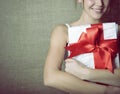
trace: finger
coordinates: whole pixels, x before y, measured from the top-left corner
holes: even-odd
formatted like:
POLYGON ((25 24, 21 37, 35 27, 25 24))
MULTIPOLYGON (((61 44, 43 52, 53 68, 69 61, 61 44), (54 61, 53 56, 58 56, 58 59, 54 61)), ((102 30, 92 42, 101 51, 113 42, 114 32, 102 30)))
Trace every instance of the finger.
POLYGON ((76 61, 80 66, 85 67, 86 67, 86 65, 77 60, 73 58, 72 60, 76 61))
POLYGON ((75 62, 75 60, 71 59, 66 59, 65 62, 75 62))

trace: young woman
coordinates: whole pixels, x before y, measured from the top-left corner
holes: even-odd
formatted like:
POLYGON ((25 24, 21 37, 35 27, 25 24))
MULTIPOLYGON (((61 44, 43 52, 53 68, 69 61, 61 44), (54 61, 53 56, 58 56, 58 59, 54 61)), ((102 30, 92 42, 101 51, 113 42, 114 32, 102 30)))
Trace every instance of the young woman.
MULTIPOLYGON (((44 84, 47 86, 53 87, 64 91, 66 92, 78 94, 120 94, 119 85, 120 87, 120 68, 114 69, 114 73, 104 69, 91 69, 83 65, 79 62, 73 59, 66 59, 65 68, 65 72, 60 68, 62 68, 62 64, 64 60, 65 50, 64 46, 65 47, 69 40, 68 39, 68 27, 65 25, 59 25, 55 27, 51 35, 51 39, 50 44, 49 51, 46 59, 44 71, 44 84), (104 85, 93 83, 91 81, 95 82, 99 82, 105 84, 109 84, 107 85, 108 86, 104 85)), ((104 22, 104 20, 102 20, 103 17, 108 11, 111 7, 110 6, 111 2, 113 2, 113 0, 77 0, 79 4, 80 3, 81 3, 83 7, 82 15, 81 15, 79 20, 72 23, 68 26, 75 27, 73 26, 78 26, 86 24, 94 24, 102 22, 104 22)))

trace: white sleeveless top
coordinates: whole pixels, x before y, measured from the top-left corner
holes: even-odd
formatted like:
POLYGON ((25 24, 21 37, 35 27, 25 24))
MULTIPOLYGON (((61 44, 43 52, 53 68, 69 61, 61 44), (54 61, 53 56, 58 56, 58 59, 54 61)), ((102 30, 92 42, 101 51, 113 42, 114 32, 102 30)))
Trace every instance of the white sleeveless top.
MULTIPOLYGON (((65 25, 68 27, 68 45, 72 43, 77 43, 80 36, 82 32, 86 32, 86 28, 92 27, 91 26, 90 24, 77 26, 71 26, 68 24, 65 25)), ((118 25, 115 23, 103 23, 104 38, 105 39, 117 39, 118 25)), ((93 53, 84 53, 86 54, 81 54, 74 57, 73 58, 78 61, 79 61, 85 65, 90 68, 94 68, 93 69, 95 68, 94 63, 94 57, 93 53)), ((119 55, 118 53, 115 59, 115 68, 116 68, 120 67, 119 56, 119 55)), ((68 50, 68 55, 70 55, 70 54, 68 50)))

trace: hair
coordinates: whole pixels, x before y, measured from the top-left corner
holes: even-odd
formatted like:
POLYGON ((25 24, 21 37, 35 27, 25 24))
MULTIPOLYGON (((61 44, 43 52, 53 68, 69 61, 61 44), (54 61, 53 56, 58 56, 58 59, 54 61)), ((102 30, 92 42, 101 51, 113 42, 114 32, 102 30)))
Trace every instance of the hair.
POLYGON ((115 22, 119 24, 120 24, 120 18, 118 14, 120 13, 120 8, 119 3, 120 5, 120 0, 111 0, 110 2, 108 11, 103 15, 102 20, 102 21, 107 22, 115 22))
MULTIPOLYGON (((120 24, 120 15, 119 17, 120 9, 120 0, 111 0, 110 2, 108 11, 104 14, 101 20, 104 22, 115 22, 119 24, 120 24)), ((75 0, 75 5, 77 8, 77 0, 75 0)))

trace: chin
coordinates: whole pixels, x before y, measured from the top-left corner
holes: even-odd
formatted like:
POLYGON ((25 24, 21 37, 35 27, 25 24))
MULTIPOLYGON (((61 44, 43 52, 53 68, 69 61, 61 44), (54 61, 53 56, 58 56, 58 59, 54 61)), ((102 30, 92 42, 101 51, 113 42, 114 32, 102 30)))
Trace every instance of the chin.
POLYGON ((100 20, 102 18, 102 14, 92 14, 91 17, 95 20, 100 20))
POLYGON ((95 20, 100 20, 102 17, 104 13, 102 12, 100 12, 90 11, 91 13, 90 12, 91 17, 95 20))
POLYGON ((101 16, 94 16, 93 19, 95 20, 99 20, 103 17, 101 16))

